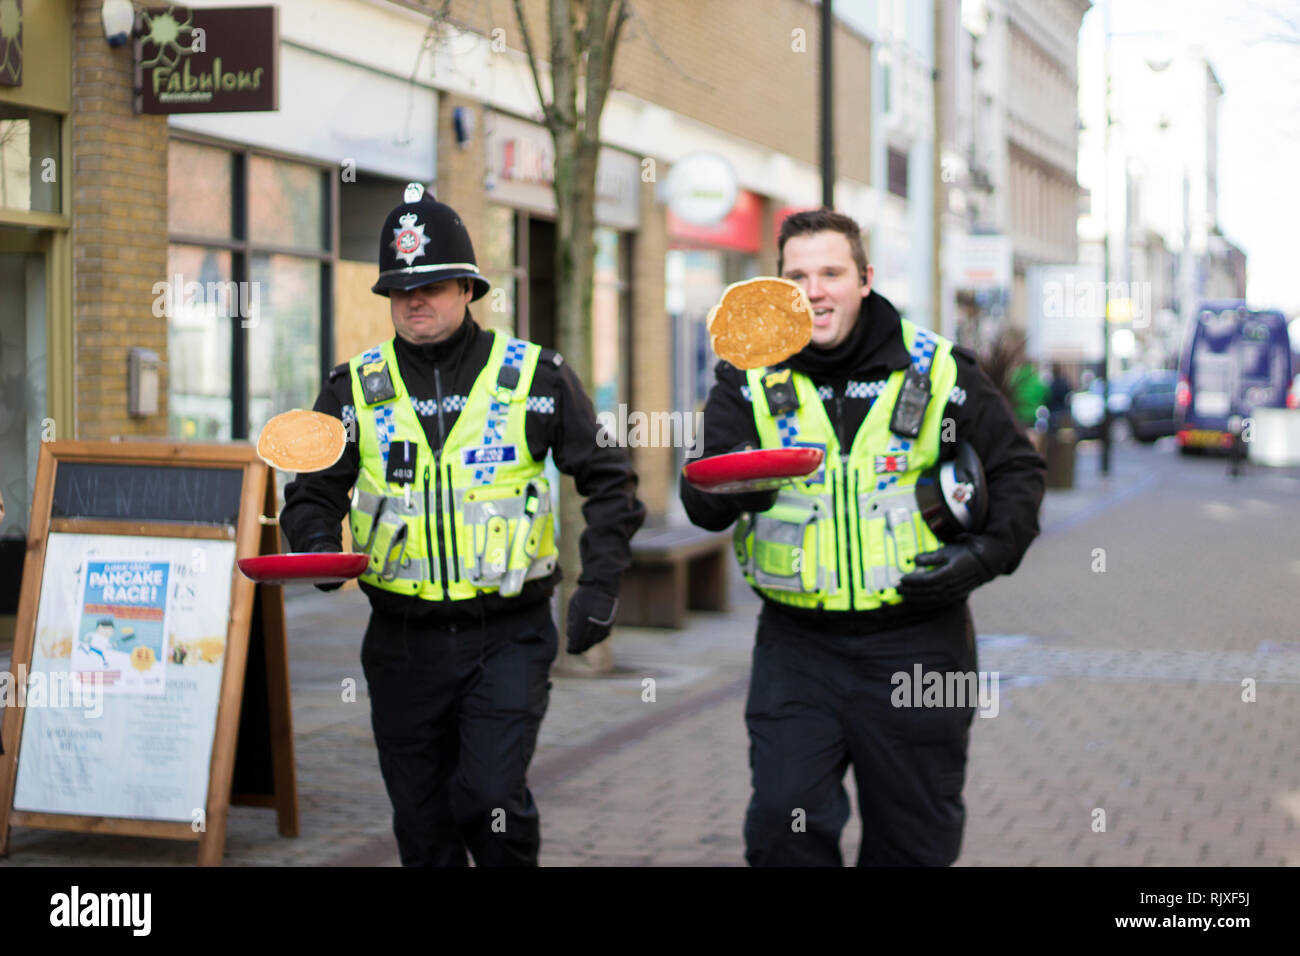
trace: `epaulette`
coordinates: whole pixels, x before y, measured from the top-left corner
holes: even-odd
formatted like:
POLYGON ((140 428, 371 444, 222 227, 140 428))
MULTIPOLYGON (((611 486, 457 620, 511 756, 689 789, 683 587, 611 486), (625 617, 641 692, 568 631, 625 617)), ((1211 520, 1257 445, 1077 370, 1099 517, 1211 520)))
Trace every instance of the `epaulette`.
POLYGON ((977 365, 979 364, 979 357, 974 351, 967 347, 954 344, 951 350, 954 355, 959 355, 971 363, 977 365))
POLYGON ((330 370, 328 377, 328 381, 333 382, 339 377, 347 375, 349 371, 349 363, 343 363, 330 370))
POLYGON ((555 350, 543 347, 541 351, 539 362, 544 363, 549 363, 558 368, 563 364, 563 357, 555 350))

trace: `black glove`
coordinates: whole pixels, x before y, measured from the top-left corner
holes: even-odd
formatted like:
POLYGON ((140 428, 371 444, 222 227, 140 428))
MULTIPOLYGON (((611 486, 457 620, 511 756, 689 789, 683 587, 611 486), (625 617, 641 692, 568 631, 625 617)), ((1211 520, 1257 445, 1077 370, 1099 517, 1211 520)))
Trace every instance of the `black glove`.
POLYGON ((777 488, 765 491, 754 491, 729 495, 731 499, 737 505, 742 512, 754 512, 759 513, 767 511, 775 504, 778 494, 777 488))
MULTIPOLYGON (((339 553, 341 549, 338 543, 329 538, 321 537, 308 543, 303 553, 339 553)), ((341 588, 344 582, 316 584, 316 588, 324 592, 329 592, 341 588)))
POLYGON ((607 638, 610 634, 617 608, 617 597, 588 585, 580 585, 574 592, 569 602, 567 621, 567 651, 571 654, 581 654, 607 638))
POLYGON ((914 560, 917 567, 933 567, 933 570, 912 572, 902 577, 898 589, 905 602, 915 606, 946 606, 962 601, 977 587, 993 579, 998 573, 991 569, 991 560, 983 543, 978 536, 968 535, 957 543, 949 544, 935 551, 918 554, 914 560))

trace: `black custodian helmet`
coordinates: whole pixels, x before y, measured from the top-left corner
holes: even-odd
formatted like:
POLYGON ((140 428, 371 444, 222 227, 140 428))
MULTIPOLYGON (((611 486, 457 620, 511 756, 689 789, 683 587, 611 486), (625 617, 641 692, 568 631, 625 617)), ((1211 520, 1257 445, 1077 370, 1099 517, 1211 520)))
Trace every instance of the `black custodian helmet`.
POLYGON ((941 541, 950 542, 955 540, 963 533, 977 533, 983 530, 987 518, 988 496, 984 471, 978 455, 969 443, 962 441, 957 444, 954 460, 938 462, 919 476, 915 489, 916 501, 926 523, 941 541))
POLYGON ((392 289, 408 290, 452 278, 470 278, 473 283, 472 302, 489 292, 490 284, 480 273, 468 231, 455 211, 426 193, 419 183, 411 183, 406 187, 403 203, 391 211, 384 222, 379 241, 379 276, 371 291, 387 297, 392 289))

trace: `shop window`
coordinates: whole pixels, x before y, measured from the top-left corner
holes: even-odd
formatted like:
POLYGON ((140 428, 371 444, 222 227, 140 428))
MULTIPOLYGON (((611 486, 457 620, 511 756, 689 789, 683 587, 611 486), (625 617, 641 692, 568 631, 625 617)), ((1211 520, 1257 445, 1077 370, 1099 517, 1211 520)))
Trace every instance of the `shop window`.
POLYGON ((20 239, 9 245, 14 233, 0 229, 0 340, 0 434, 0 493, 4 498, 5 514, 0 521, 0 604, 0 614, 13 614, 17 608, 18 584, 21 580, 38 454, 41 444, 47 407, 46 380, 46 258, 41 254, 7 250, 21 243, 20 239))
POLYGON ((321 311, 321 279, 323 266, 320 262, 291 256, 254 254, 252 262, 252 287, 261 291, 257 320, 248 331, 249 412, 250 435, 257 435, 267 420, 275 414, 296 407, 310 408, 320 387, 318 330, 321 311))
MULTIPOLYGON (((666 307, 672 324, 673 350, 674 408, 679 411, 688 412, 702 411, 714 379, 714 369, 718 360, 712 349, 707 327, 707 314, 719 300, 728 285, 759 275, 758 259, 751 254, 721 249, 670 249, 665 260, 666 307)), ((678 448, 678 465, 684 462, 685 450, 678 448)))
POLYGON ((375 268, 377 277, 378 244, 382 227, 389 212, 401 201, 408 181, 370 175, 358 172, 354 182, 341 182, 339 190, 339 224, 340 258, 357 262, 364 262, 375 268))
POLYGON ((473 237, 477 261, 481 271, 492 287, 488 295, 473 305, 475 320, 482 326, 514 334, 518 282, 521 277, 526 277, 526 271, 516 264, 516 215, 509 207, 489 204, 484 215, 485 228, 482 237, 473 237))
POLYGON ((169 229, 173 236, 181 235, 199 238, 229 239, 234 237, 232 191, 234 156, 227 150, 192 143, 172 142, 169 147, 168 199, 169 229))
POLYGON ((312 406, 327 370, 332 338, 330 290, 335 261, 332 245, 331 181, 328 168, 177 139, 169 144, 169 219, 172 236, 166 290, 161 298, 169 323, 169 426, 172 437, 184 440, 238 440, 257 435, 269 417, 289 409, 312 406))
POLYGON ((158 305, 168 314, 169 434, 176 439, 202 441, 228 441, 232 438, 231 376, 232 315, 238 312, 238 303, 230 301, 232 291, 237 296, 239 287, 232 285, 232 253, 222 250, 174 244, 169 247, 169 276, 193 277, 176 283, 173 277, 158 305))
POLYGON ((627 284, 621 271, 620 234, 613 229, 599 228, 595 230, 596 251, 593 290, 591 353, 593 379, 591 386, 593 403, 597 411, 616 411, 620 396, 624 394, 621 371, 623 311, 622 307, 627 284))
POLYGON ((887 151, 888 157, 888 191, 892 194, 907 200, 908 194, 908 153, 904 151, 889 147, 887 151))
POLYGON ((58 165, 61 161, 59 116, 0 103, 0 208, 11 210, 60 213, 60 181, 58 165))
POLYGON ((318 250, 327 249, 329 244, 328 224, 324 212, 327 201, 327 182, 319 168, 256 155, 249 158, 249 237, 253 244, 287 248, 318 250))

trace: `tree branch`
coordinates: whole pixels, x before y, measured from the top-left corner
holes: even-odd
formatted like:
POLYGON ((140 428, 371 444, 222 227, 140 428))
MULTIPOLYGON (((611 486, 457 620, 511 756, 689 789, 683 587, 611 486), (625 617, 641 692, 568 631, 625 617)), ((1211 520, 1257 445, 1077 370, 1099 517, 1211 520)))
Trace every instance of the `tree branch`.
POLYGON ((552 109, 556 117, 557 129, 577 130, 576 103, 576 51, 577 41, 570 0, 550 0, 551 64, 551 74, 553 93, 552 109))
MULTIPOLYGON (((525 21, 522 6, 522 0, 513 0, 513 5, 529 65, 543 114, 543 120, 553 132, 555 128, 555 117, 543 93, 540 77, 539 67, 528 30, 525 21)), ((552 68, 552 78, 554 82, 554 72, 552 68)))
POLYGON ((612 67, 622 26, 627 17, 626 0, 618 0, 617 7, 613 12, 614 20, 610 23, 611 0, 600 0, 592 5, 587 27, 589 56, 587 65, 585 118, 597 117, 596 128, 585 127, 590 140, 599 140, 599 121, 612 80, 612 67))

